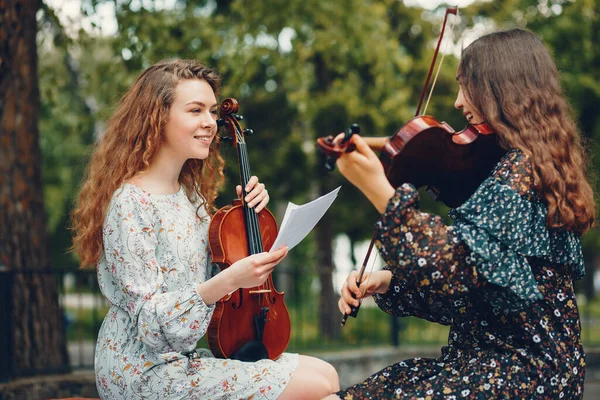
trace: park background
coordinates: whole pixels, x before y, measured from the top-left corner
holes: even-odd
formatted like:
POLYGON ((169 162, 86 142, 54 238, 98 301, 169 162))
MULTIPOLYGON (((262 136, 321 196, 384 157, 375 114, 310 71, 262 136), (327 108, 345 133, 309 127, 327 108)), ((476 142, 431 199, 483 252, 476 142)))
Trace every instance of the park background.
MULTIPOLYGON (((340 285, 349 271, 360 266, 378 214, 367 201, 335 172, 327 173, 314 143, 316 138, 346 130, 351 123, 359 123, 364 136, 390 136, 414 114, 439 33, 447 4, 438 1, 358 0, 0 0, 0 351, 6 360, 0 370, 0 399, 96 396, 91 373, 95 335, 108 308, 97 287, 94 271, 78 271, 78 260, 70 251, 69 216, 93 146, 121 95, 143 69, 164 58, 194 58, 219 70, 223 78, 222 98, 233 97, 239 100, 243 126, 254 131, 247 139, 252 170, 268 187, 271 200, 269 207, 280 221, 288 201, 303 204, 341 185, 339 197, 315 229, 274 272, 275 288, 284 292, 292 320, 292 338, 288 350, 321 356, 338 366, 343 385, 351 383, 404 356, 438 356, 448 328, 412 318, 394 319, 367 302, 357 318, 341 329, 337 300, 340 285)), ((600 25, 598 0, 528 0, 476 1, 459 1, 459 16, 442 44, 444 60, 427 113, 459 130, 467 124, 461 113, 452 107, 458 89, 455 76, 461 49, 485 32, 514 27, 526 28, 540 36, 556 59, 566 93, 588 144, 594 187, 598 189, 600 84, 600 25)), ((587 390, 598 381, 597 348, 600 344, 600 307, 599 292, 600 234, 596 229, 583 236, 586 278, 575 283, 589 365, 585 399, 600 398, 600 391, 587 390)), ((224 145, 221 150, 229 165, 218 206, 231 202, 238 179, 235 149, 224 145)), ((446 216, 448 210, 423 193, 423 209, 446 216)))

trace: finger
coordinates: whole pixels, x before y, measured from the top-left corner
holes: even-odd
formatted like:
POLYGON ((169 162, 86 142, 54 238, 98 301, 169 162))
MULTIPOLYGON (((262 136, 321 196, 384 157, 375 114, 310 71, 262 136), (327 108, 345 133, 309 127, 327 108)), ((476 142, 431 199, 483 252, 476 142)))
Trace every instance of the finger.
POLYGON ((334 137, 333 142, 335 145, 339 145, 345 136, 345 133, 342 132, 335 136, 335 139, 334 137))
POLYGON ((275 264, 279 264, 288 254, 289 251, 287 246, 281 249, 283 250, 280 256, 279 256, 273 261, 275 264))
POLYGON ((273 250, 269 252, 260 253, 259 255, 264 257, 265 262, 272 262, 279 263, 288 253, 289 248, 286 245, 275 250, 273 250))
POLYGON ((241 185, 237 185, 236 188, 236 193, 238 198, 241 198, 242 196, 242 189, 241 185))
POLYGON ((265 188, 265 184, 260 183, 244 198, 249 207, 254 207, 261 203, 268 195, 268 191, 265 188))
POLYGON ((359 303, 359 300, 354 297, 353 296, 351 292, 347 291, 345 291, 342 295, 341 297, 346 304, 348 306, 352 305, 356 307, 359 303))
POLYGON ((245 191, 248 192, 249 192, 257 185, 259 181, 257 177, 256 176, 252 176, 249 180, 245 187, 245 191))
POLYGON ((366 165, 368 165, 369 161, 369 157, 366 155, 358 151, 353 151, 348 153, 345 152, 340 154, 337 160, 336 164, 340 170, 345 169, 346 166, 360 166, 357 168, 362 169, 366 165))
POLYGON ((347 284, 348 283, 344 282, 340 290, 340 295, 342 296, 346 296, 350 293, 348 289, 347 284))
POLYGON ((259 204, 255 207, 254 208, 256 213, 259 213, 262 209, 266 208, 267 205, 270 199, 270 198, 266 189, 263 191, 262 198, 262 199, 259 204))
POLYGON ((355 144, 356 146, 356 151, 361 154, 367 157, 368 158, 376 157, 377 159, 377 156, 360 135, 355 134, 351 138, 351 142, 355 144))
POLYGON ((350 314, 351 310, 350 306, 341 298, 340 298, 338 302, 338 307, 339 309, 342 314, 350 314))
POLYGON ((249 207, 252 207, 262 200, 262 195, 265 190, 265 185, 262 183, 258 183, 252 190, 252 191, 247 194, 244 199, 247 203, 249 207))
POLYGON ((349 293, 351 293, 355 296, 359 296, 361 292, 356 282, 356 277, 354 276, 350 276, 347 280, 347 288, 349 293))

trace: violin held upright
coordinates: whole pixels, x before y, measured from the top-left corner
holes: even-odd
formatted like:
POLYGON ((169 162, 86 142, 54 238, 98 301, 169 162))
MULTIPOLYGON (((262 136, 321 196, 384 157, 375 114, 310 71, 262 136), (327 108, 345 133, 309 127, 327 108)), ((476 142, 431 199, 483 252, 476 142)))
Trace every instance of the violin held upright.
MULTIPOLYGON (((283 298, 283 293, 276 290, 270 274, 265 283, 258 287, 237 289, 218 301, 207 332, 209 348, 216 357, 238 359, 244 361, 254 361, 265 358, 276 359, 285 351, 290 339, 291 327, 289 314, 283 298)), ((258 214, 239 198, 232 205, 222 208, 216 212, 209 226, 209 244, 213 259, 222 269, 247 256, 269 250, 277 237, 277 223, 272 213, 266 209, 261 210, 258 214)), ((239 108, 236 99, 229 98, 224 100, 219 109, 220 118, 219 123, 237 149, 242 187, 246 187, 251 175, 248 154, 244 134, 249 134, 251 130, 242 130, 239 121, 243 118, 236 114, 239 108)))

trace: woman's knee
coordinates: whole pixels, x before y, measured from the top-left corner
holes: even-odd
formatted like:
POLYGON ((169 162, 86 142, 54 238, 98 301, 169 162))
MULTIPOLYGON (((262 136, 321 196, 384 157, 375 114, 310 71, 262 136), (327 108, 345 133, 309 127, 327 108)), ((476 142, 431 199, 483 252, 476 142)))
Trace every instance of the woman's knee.
POLYGON ((299 356, 298 368, 294 374, 290 383, 280 398, 287 399, 303 399, 314 398, 321 399, 339 390, 339 381, 337 372, 332 365, 322 360, 313 357, 305 356, 299 356))
POLYGON ((335 368, 329 363, 323 360, 313 357, 308 358, 308 363, 311 369, 318 375, 326 379, 322 381, 325 386, 328 393, 333 393, 339 390, 339 379, 338 374, 335 368))
POLYGON ((324 372, 329 379, 331 383, 332 387, 332 392, 337 392, 340 388, 339 381, 339 377, 337 371, 334 366, 326 362, 324 362, 324 372))

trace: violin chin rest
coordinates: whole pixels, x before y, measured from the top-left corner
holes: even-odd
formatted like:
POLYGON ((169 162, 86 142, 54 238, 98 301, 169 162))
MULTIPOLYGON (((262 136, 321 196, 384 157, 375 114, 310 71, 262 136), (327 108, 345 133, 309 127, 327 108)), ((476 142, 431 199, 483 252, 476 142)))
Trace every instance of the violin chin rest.
POLYGON ((269 358, 268 352, 264 344, 260 341, 255 340, 247 343, 230 356, 230 359, 240 360, 246 362, 254 362, 263 359, 269 358))

